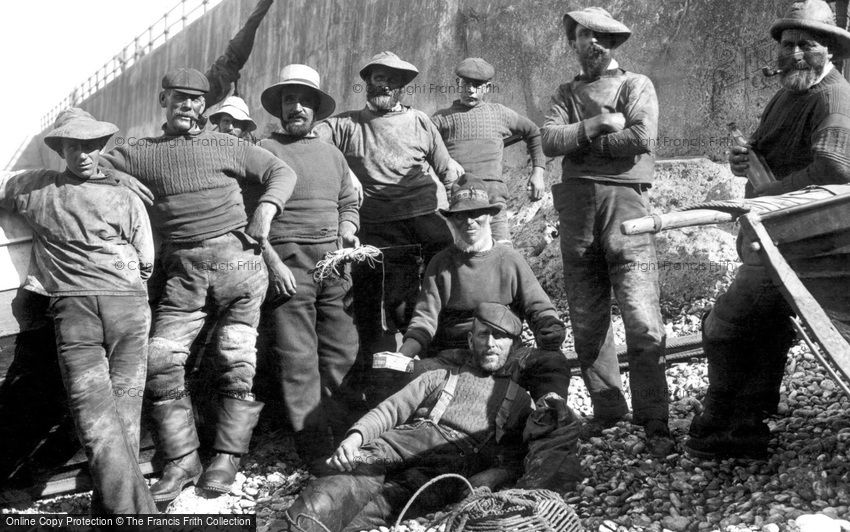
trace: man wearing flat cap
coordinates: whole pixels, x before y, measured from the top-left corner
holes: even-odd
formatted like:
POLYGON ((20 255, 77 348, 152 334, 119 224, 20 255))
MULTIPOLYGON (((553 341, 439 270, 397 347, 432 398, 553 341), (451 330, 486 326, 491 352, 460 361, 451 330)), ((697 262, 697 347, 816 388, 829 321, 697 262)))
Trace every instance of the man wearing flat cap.
POLYGON ((439 251, 451 243, 452 237, 446 222, 437 213, 437 208, 445 206, 446 192, 462 172, 450 157, 437 129, 425 113, 401 104, 400 99, 404 89, 418 74, 416 67, 390 52, 377 53, 359 72, 366 85, 367 102, 364 109, 336 114, 316 126, 316 133, 339 148, 363 187, 364 199, 361 207, 359 237, 362 243, 383 249, 382 272, 359 267, 355 272, 354 288, 361 353, 366 359, 375 351, 397 347, 396 333, 406 329, 418 290, 421 264, 425 264, 439 251))
POLYGON ((432 118, 444 141, 451 157, 461 165, 466 173, 479 175, 487 185, 491 201, 502 208, 492 219, 493 238, 500 243, 510 243, 511 239, 505 213, 508 191, 502 175, 502 165, 504 140, 511 137, 525 141, 533 169, 528 182, 529 197, 535 201, 541 199, 545 188, 545 160, 541 146, 539 128, 532 121, 503 105, 485 101, 486 95, 491 89, 495 68, 482 58, 472 57, 460 61, 455 70, 460 82, 460 97, 448 108, 436 111, 432 118))
MULTIPOLYGON (((438 365, 425 372, 364 416, 351 427, 346 438, 327 461, 333 473, 311 481, 287 511, 283 522, 273 524, 273 528, 300 532, 375 529, 382 525, 402 507, 416 489, 435 476, 448 471, 468 476, 474 486, 487 485, 493 490, 520 477, 525 449, 522 439, 523 428, 531 412, 531 400, 524 386, 533 383, 533 379, 514 380, 504 369, 521 334, 521 321, 509 308, 501 304, 485 302, 475 307, 472 325, 458 359, 466 361, 462 366, 438 365)), ((451 488, 431 500, 423 511, 435 511, 460 495, 451 488)))
POLYGON ((66 161, 66 171, 32 170, 0 180, 0 209, 18 213, 28 221, 34 232, 33 261, 24 289, 50 298, 49 308, 54 324, 58 363, 77 434, 88 458, 93 488, 91 514, 125 514, 156 513, 156 507, 138 465, 139 432, 147 356, 147 334, 150 320, 146 284, 153 268, 153 241, 148 216, 140 199, 102 171, 100 165, 101 151, 118 128, 111 123, 98 121, 83 109, 73 108, 63 111, 43 141, 66 161))
POLYGON ((113 168, 134 176, 153 192, 152 224, 163 240, 160 251, 165 280, 164 290, 154 309, 149 352, 147 394, 153 402, 150 410, 161 454, 166 460, 162 478, 150 488, 157 503, 173 500, 185 485, 198 480, 202 470, 197 449, 199 445, 184 370, 191 345, 212 313, 216 320, 215 354, 220 372, 215 386, 219 397, 214 447, 216 454, 199 483, 200 487, 225 494, 233 483, 241 455, 246 452, 262 406, 251 394, 256 364, 256 339, 261 305, 268 286, 268 276, 259 251, 266 246, 273 218, 282 211, 295 186, 296 176, 288 165, 264 149, 222 133, 205 130, 197 124, 204 107, 204 94, 210 89, 207 77, 192 68, 177 68, 163 76, 159 102, 166 115, 163 135, 127 141, 104 156, 113 168), (239 182, 263 183, 265 190, 249 222, 246 215, 239 182))
MULTIPOLYGON (((751 150, 761 154, 777 180, 762 188, 746 187, 748 197, 781 194, 809 186, 850 182, 850 86, 832 62, 850 56, 850 33, 835 25, 835 18, 828 4, 821 0, 808 0, 793 3, 785 17, 776 21, 770 29, 771 36, 778 42, 777 55, 781 87, 766 107, 748 148, 733 146, 729 159, 732 172, 740 176, 746 175, 751 150)), ((747 253, 750 244, 739 238, 738 249, 743 261, 732 284, 703 319, 703 348, 707 358, 709 383, 702 413, 694 417, 685 447, 692 454, 703 457, 729 456, 758 458, 767 455, 770 434, 765 418, 777 410, 780 386, 788 351, 794 341, 795 333, 789 318, 793 313, 754 253, 747 253)))
POLYGON ((296 447, 301 457, 309 464, 329 456, 335 447, 329 429, 341 437, 348 427, 343 426, 346 408, 336 396, 342 381, 354 362, 358 347, 358 339, 348 298, 351 284, 349 271, 344 271, 341 276, 315 281, 312 275, 316 265, 328 253, 343 247, 353 247, 358 244, 356 233, 359 223, 357 195, 349 177, 349 169, 344 156, 337 148, 319 139, 312 131, 314 124, 332 114, 335 108, 335 100, 320 88, 320 74, 308 65, 292 64, 282 68, 281 81, 262 91, 261 101, 265 109, 281 121, 281 129, 259 144, 292 167, 298 177, 295 188, 283 211, 272 222, 267 253, 272 287, 278 297, 267 306, 274 329, 270 348, 273 359, 277 364, 284 406, 295 436, 296 447))
POLYGON ((646 76, 623 70, 610 54, 630 37, 631 31, 602 8, 591 7, 567 13, 563 18, 567 39, 581 66, 581 74, 559 87, 541 131, 544 154, 554 157, 562 155, 562 183, 553 186, 553 200, 560 217, 561 248, 566 289, 576 349, 581 365, 582 375, 593 402, 594 420, 587 432, 596 432, 621 420, 628 413, 614 347, 610 294, 613 289, 625 326, 634 423, 644 426, 650 452, 659 457, 670 453, 674 445, 667 425, 669 414, 664 355, 666 335, 660 311, 658 270, 654 267, 656 256, 654 236, 626 237, 619 232, 620 222, 648 214, 647 190, 652 184, 654 167, 653 144, 657 132, 658 103, 652 82, 646 76))

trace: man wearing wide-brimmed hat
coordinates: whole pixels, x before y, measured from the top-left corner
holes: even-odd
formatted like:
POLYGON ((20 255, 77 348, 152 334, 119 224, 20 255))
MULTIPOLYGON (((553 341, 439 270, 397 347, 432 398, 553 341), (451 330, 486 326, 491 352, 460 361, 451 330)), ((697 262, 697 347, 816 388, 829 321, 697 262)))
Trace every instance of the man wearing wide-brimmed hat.
POLYGON ((560 217, 561 246, 566 290, 576 349, 593 405, 594 419, 586 433, 594 433, 623 419, 628 412, 614 346, 610 295, 612 288, 625 324, 634 422, 644 427, 650 451, 657 456, 667 456, 674 448, 667 424, 669 415, 664 359, 666 334, 659 307, 659 284, 653 235, 626 238, 619 233, 620 222, 647 214, 647 191, 652 184, 654 168, 653 144, 657 133, 658 103, 653 85, 648 77, 622 69, 611 53, 627 40, 632 32, 603 8, 591 7, 564 14, 563 22, 569 45, 577 57, 582 72, 575 79, 560 86, 541 131, 544 152, 549 156, 563 156, 561 183, 553 186, 553 200, 560 217))
POLYGON ((66 161, 66 171, 37 170, 20 173, 0 183, 0 208, 19 213, 30 223, 34 232, 33 263, 24 288, 50 298, 50 308, 55 327, 58 361, 78 436, 87 455, 93 484, 92 513, 114 514, 156 513, 156 508, 138 465, 139 430, 147 361, 147 335, 150 317, 145 282, 152 272, 154 248, 149 220, 141 199, 100 170, 100 152, 118 128, 111 123, 98 121, 80 108, 72 108, 62 112, 43 141, 66 161))
POLYGON ((129 139, 104 156, 113 168, 133 175, 153 192, 152 223, 164 240, 159 252, 166 284, 155 308, 151 331, 146 395, 152 399, 151 415, 158 438, 158 449, 166 460, 161 479, 150 488, 157 503, 175 499, 185 485, 198 480, 199 487, 225 494, 234 481, 241 455, 246 452, 263 403, 254 400, 252 391, 256 365, 256 341, 261 305, 268 287, 267 271, 260 254, 266 245, 272 219, 282 211, 297 182, 292 168, 265 150, 248 142, 234 142, 234 137, 199 127, 199 120, 210 85, 203 73, 191 68, 177 68, 164 75, 158 101, 165 112, 164 134, 156 137, 129 139), (190 347, 211 314, 216 318, 215 354, 219 373, 213 388, 218 392, 215 455, 203 474, 198 452, 199 444, 185 374, 190 347), (246 215, 240 183, 262 184, 265 189, 249 221, 246 215))
POLYGON ((217 109, 217 110, 209 115, 209 120, 215 127, 217 131, 229 134, 239 138, 243 138, 250 141, 254 140, 251 134, 257 127, 255 122, 250 118, 248 107, 244 100, 237 96, 228 96, 217 109))
POLYGON ((273 220, 269 236, 270 248, 266 251, 273 289, 279 297, 265 308, 274 327, 270 349, 278 370, 278 379, 287 416, 295 434, 296 449, 311 469, 316 459, 326 459, 336 447, 330 429, 340 438, 344 435, 346 406, 336 397, 342 381, 354 362, 358 347, 358 339, 348 298, 351 285, 350 273, 346 271, 339 277, 314 281, 313 272, 318 261, 342 246, 352 247, 358 244, 356 233, 359 223, 357 195, 350 179, 348 165, 341 151, 312 134, 314 124, 332 114, 335 108, 335 100, 320 88, 320 74, 308 65, 294 64, 283 67, 280 81, 263 91, 261 101, 265 110, 280 120, 281 129, 259 144, 292 167, 298 177, 295 188, 283 211, 273 220))
POLYGON ((493 238, 498 242, 509 243, 511 238, 505 213, 508 191, 502 175, 502 165, 504 141, 509 137, 524 140, 533 167, 527 187, 532 202, 541 199, 545 188, 545 161, 540 142, 540 129, 534 122, 503 105, 484 101, 493 86, 491 81, 496 69, 481 57, 470 57, 462 60, 455 69, 460 85, 460 98, 449 107, 438 111, 431 117, 440 132, 451 157, 464 168, 465 172, 481 176, 487 185, 492 202, 503 207, 492 219, 493 238))
MULTIPOLYGON (((782 87, 768 104, 751 141, 751 148, 733 147, 729 159, 732 173, 746 176, 750 149, 762 155, 777 180, 762 188, 747 187, 747 196, 781 194, 812 185, 850 182, 850 86, 831 62, 850 57, 850 33, 836 26, 834 15, 828 4, 821 0, 794 2, 786 15, 771 26, 770 35, 778 42, 777 59, 782 87)), ((749 243, 739 241, 738 248, 744 263, 737 271, 734 281, 703 320, 703 346, 708 362, 709 384, 702 413, 694 417, 685 449, 698 456, 762 457, 767 453, 770 435, 765 419, 777 410, 779 391, 788 350, 794 342, 795 334, 789 319, 792 311, 753 252, 747 253, 749 243)))
POLYGON ((360 269, 355 271, 354 287, 358 327, 363 355, 368 358, 376 350, 397 348, 395 333, 406 329, 419 286, 420 266, 453 241, 445 220, 437 214, 438 207, 445 206, 446 192, 440 183, 449 188, 462 172, 448 154, 439 132, 426 114, 401 104, 400 99, 406 85, 418 75, 417 67, 386 51, 374 55, 359 72, 365 85, 367 100, 365 108, 335 115, 316 127, 317 134, 335 145, 343 152, 349 165, 363 186, 364 198, 360 211, 361 223, 359 237, 363 243, 384 249, 382 272, 360 269))

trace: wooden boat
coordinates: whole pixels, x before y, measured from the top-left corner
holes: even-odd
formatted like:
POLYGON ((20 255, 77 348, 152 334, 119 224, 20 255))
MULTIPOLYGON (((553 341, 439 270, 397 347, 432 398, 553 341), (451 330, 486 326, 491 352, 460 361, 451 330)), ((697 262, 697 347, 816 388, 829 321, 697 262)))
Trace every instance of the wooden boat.
POLYGON ((743 247, 758 254, 772 278, 796 313, 795 327, 843 390, 850 396, 850 268, 850 185, 831 185, 809 188, 784 195, 732 202, 718 202, 700 205, 691 210, 651 216, 625 222, 620 229, 625 234, 656 232, 666 229, 738 220, 743 234, 743 247))

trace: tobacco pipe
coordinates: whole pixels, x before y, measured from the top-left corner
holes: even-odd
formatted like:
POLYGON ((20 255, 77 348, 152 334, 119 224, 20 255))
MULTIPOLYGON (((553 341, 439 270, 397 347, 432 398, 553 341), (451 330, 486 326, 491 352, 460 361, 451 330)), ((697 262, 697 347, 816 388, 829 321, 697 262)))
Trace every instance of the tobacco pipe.
POLYGON ((768 66, 766 66, 761 69, 762 74, 766 77, 771 77, 783 73, 782 69, 776 69, 772 67, 768 66))

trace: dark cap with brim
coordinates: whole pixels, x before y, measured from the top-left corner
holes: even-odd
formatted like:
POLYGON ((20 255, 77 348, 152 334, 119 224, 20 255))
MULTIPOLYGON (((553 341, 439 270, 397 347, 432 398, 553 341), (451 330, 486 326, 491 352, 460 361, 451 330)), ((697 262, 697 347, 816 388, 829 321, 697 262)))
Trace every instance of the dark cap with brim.
POLYGON ((522 323, 518 316, 506 306, 498 303, 485 302, 479 304, 475 310, 473 315, 475 319, 487 325, 492 329, 502 332, 510 336, 515 338, 519 337, 522 331, 522 323))
POLYGON ((59 114, 54 124, 54 129, 47 133, 43 140, 48 147, 62 155, 62 138, 86 141, 98 139, 102 139, 104 145, 111 136, 119 130, 117 126, 109 122, 97 121, 92 115, 80 108, 69 108, 59 114))
POLYGON ((491 203, 491 199, 488 193, 488 189, 485 182, 478 177, 471 174, 466 174, 458 181, 462 184, 452 186, 450 205, 448 209, 440 209, 440 213, 447 218, 454 213, 487 209, 493 215, 497 214, 501 209, 500 205, 491 203))
POLYGON ((456 75, 462 78, 474 81, 486 82, 491 80, 495 74, 495 70, 493 66, 483 59, 478 57, 471 57, 463 60, 458 64, 455 70, 456 75))
POLYGON ((162 79, 162 89, 173 89, 187 94, 196 96, 206 94, 210 89, 209 81, 205 75, 196 69, 190 68, 178 68, 167 73, 162 79))

